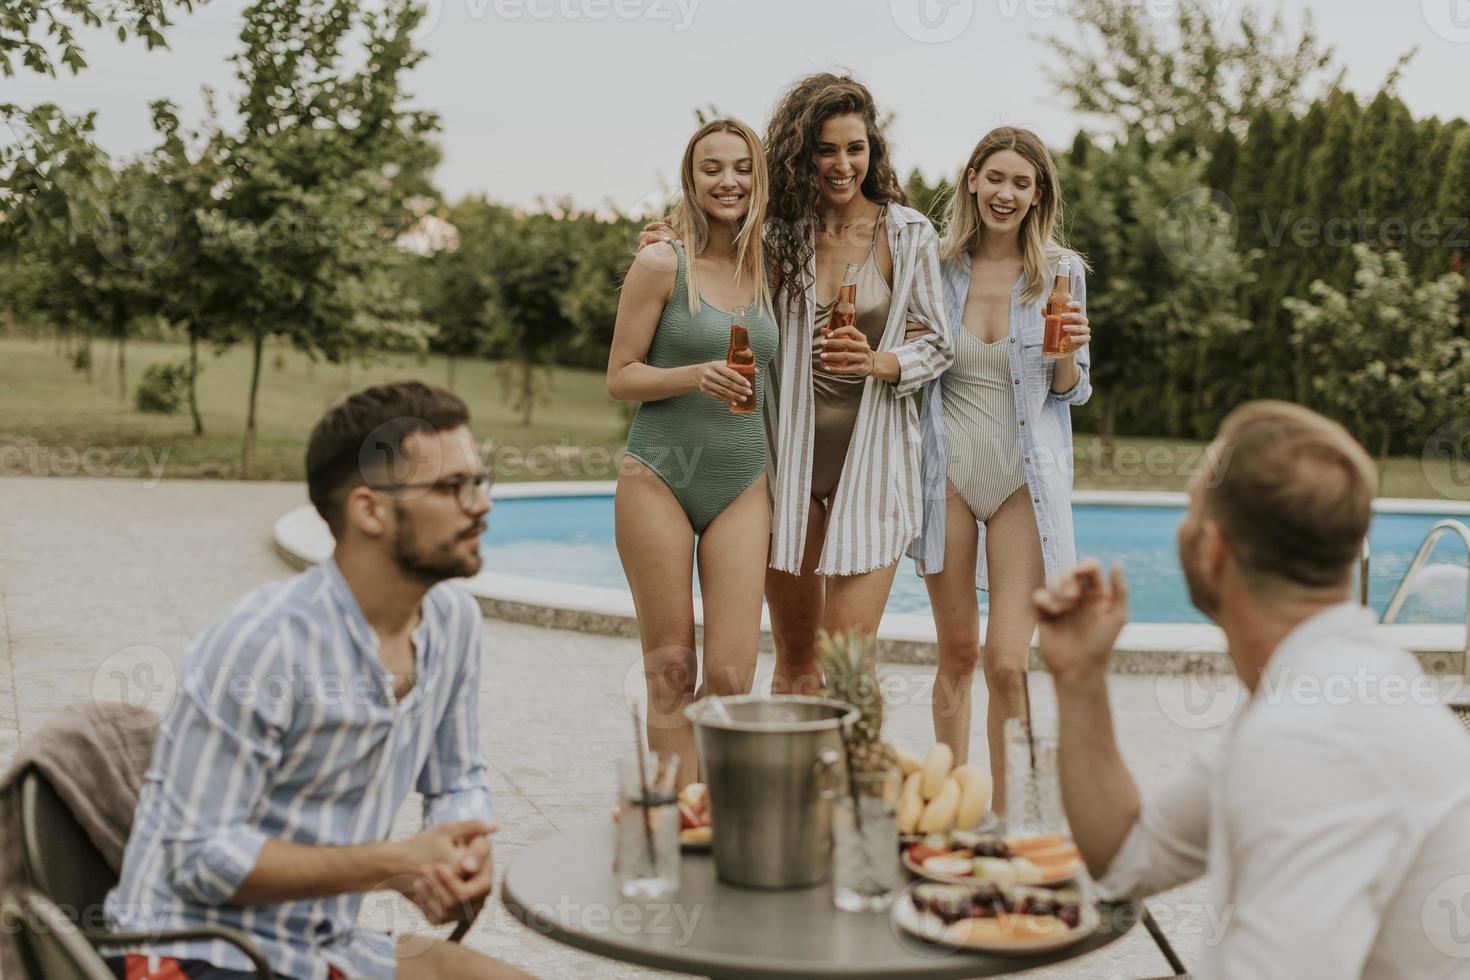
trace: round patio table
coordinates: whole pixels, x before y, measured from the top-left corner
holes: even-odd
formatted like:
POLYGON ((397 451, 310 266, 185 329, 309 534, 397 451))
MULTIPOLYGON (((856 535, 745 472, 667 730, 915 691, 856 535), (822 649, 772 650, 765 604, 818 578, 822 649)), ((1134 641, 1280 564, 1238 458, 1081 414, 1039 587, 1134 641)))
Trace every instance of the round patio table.
POLYGON ((680 890, 669 900, 628 899, 621 897, 612 868, 616 829, 611 826, 576 829, 529 845, 509 863, 503 877, 502 898, 510 912, 532 929, 568 945, 620 961, 715 978, 878 978, 954 980, 1001 975, 1080 957, 1118 939, 1138 921, 1142 910, 1131 904, 1101 905, 1102 927, 1089 938, 1056 953, 1019 956, 942 949, 900 932, 885 914, 847 913, 834 908, 830 882, 808 888, 776 891, 736 887, 718 881, 711 855, 686 853, 682 859, 680 890))

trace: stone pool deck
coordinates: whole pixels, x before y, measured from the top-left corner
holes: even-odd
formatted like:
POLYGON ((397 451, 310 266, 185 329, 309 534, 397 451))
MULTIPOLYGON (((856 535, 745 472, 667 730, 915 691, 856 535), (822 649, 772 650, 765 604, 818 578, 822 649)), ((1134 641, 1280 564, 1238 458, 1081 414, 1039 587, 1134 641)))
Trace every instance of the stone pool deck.
MULTIPOLYGON (((141 480, 0 478, 0 766, 51 713, 71 702, 108 695, 117 663, 179 661, 192 639, 245 592, 263 582, 293 574, 273 547, 271 529, 277 517, 305 501, 304 485, 171 480, 151 487, 141 480)), ((606 821, 612 796, 612 756, 626 742, 625 685, 641 683, 637 641, 486 619, 486 655, 481 695, 483 751, 490 765, 500 824, 495 856, 501 868, 530 843, 573 827, 606 821)), ((1110 680, 1124 750, 1145 792, 1188 764, 1193 751, 1219 736, 1241 693, 1233 678, 1117 675, 1110 680)), ((496 903, 483 916, 466 942, 545 978, 620 978, 669 976, 569 950, 523 927, 496 903)), ((1169 972, 1141 927, 1111 947, 1063 968, 1027 972, 1035 978, 1152 977, 1169 972)), ((900 696, 890 715, 890 737, 920 752, 931 743, 928 667, 886 663, 887 687, 900 696)), ((1153 899, 1150 905, 1186 962, 1194 962, 1213 928, 1201 883, 1153 899)), ((412 912, 385 898, 368 903, 372 920, 412 923, 412 912)), ((1053 715, 1054 705, 1045 673, 1032 673, 1038 717, 1053 715)), ((410 833, 418 823, 412 799, 399 815, 399 833, 410 833)), ((762 656, 761 679, 769 679, 770 659, 762 656)), ((976 687, 977 708, 983 712, 984 684, 976 687)))

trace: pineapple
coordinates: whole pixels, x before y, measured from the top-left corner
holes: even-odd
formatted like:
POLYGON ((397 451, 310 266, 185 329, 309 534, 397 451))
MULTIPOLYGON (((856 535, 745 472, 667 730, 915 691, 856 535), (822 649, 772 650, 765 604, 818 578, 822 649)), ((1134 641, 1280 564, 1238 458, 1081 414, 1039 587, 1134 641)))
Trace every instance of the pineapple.
POLYGON ((882 778, 853 780, 876 794, 890 796, 898 761, 894 748, 882 741, 884 701, 876 670, 876 642, 874 637, 853 629, 833 636, 823 631, 819 636, 817 650, 824 677, 826 696, 852 705, 860 711, 858 719, 844 734, 850 777, 869 776, 882 778))

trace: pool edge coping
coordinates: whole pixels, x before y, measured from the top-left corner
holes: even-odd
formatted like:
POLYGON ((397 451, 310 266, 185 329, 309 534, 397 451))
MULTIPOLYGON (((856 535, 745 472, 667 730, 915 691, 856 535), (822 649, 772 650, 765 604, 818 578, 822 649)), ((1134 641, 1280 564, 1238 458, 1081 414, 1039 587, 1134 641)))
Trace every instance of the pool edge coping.
MULTIPOLYGON (((478 602, 484 615, 502 621, 602 635, 636 638, 638 634, 632 598, 628 591, 483 572, 460 582, 478 602)), ((1129 623, 1120 636, 1111 665, 1114 673, 1138 674, 1227 673, 1233 670, 1225 650, 1223 633, 1215 625, 1190 623, 1129 623)), ((1376 627, 1389 634, 1389 642, 1415 653, 1427 673, 1464 676, 1466 669, 1462 627, 1450 624, 1400 624, 1376 627)), ((325 524, 310 505, 302 505, 277 518, 272 534, 275 551, 288 564, 299 571, 319 563, 331 554, 333 543, 325 524)), ((879 623, 879 657, 893 663, 934 664, 936 639, 932 618, 915 614, 886 614, 879 623)), ((599 480, 595 482, 525 483, 496 486, 493 493, 496 500, 610 495, 616 484, 599 480)), ((1182 506, 1186 500, 1185 494, 1080 491, 1073 495, 1075 504, 1103 503, 1126 506, 1182 506)), ((1375 501, 1375 513, 1420 513, 1432 508, 1432 512, 1470 516, 1470 502, 1395 499, 1375 501)), ((768 613, 762 610, 761 650, 772 650, 768 613)), ((696 631, 702 630, 702 602, 694 598, 696 631)), ((1033 648, 1031 669, 1040 669, 1033 648)))

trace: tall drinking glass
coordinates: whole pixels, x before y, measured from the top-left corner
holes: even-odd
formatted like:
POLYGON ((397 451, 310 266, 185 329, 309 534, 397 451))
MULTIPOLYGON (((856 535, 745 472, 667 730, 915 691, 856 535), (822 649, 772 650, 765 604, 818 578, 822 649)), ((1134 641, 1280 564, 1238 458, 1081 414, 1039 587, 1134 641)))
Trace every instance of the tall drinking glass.
POLYGON ((1009 718, 1004 725, 1005 751, 1006 829, 1008 836, 1020 837, 1069 832, 1062 804, 1058 770, 1058 742, 1055 735, 1034 735, 1027 722, 1020 718, 1009 718))
POLYGON ((896 809, 900 775, 897 769, 885 772, 855 773, 837 789, 837 797, 833 813, 833 859, 834 903, 840 909, 853 912, 874 912, 887 910, 901 886, 902 876, 899 854, 896 809))
POLYGON ((658 898, 667 896, 678 890, 680 870, 679 815, 677 801, 678 756, 644 752, 641 767, 638 753, 629 752, 618 760, 619 814, 614 870, 623 897, 658 898))

